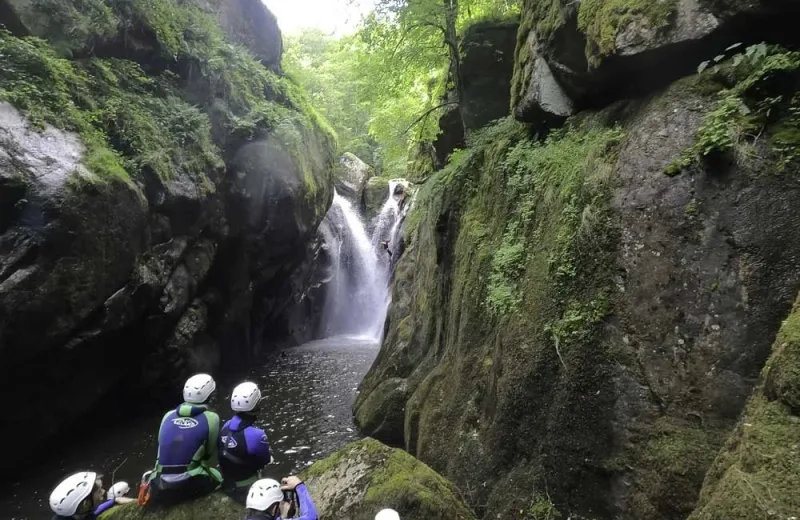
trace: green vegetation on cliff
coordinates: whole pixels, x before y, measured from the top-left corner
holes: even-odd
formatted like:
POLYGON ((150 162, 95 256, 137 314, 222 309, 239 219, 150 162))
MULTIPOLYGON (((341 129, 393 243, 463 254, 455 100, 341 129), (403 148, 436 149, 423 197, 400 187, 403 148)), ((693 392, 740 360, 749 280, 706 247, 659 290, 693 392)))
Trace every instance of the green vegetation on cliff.
POLYGON ((251 139, 274 131, 296 158, 311 186, 315 188, 304 150, 313 132, 327 137, 326 147, 333 148, 335 139, 322 118, 308 105, 302 92, 295 85, 262 66, 243 49, 228 42, 214 19, 197 8, 164 0, 123 0, 110 2, 76 0, 39 6, 47 16, 40 16, 41 23, 52 24, 52 44, 35 38, 18 38, 5 31, 0 34, 0 100, 7 100, 27 114, 36 125, 46 123, 81 134, 89 149, 88 167, 101 176, 111 174, 140 181, 151 172, 165 182, 181 172, 210 187, 212 174, 223 166, 220 148, 231 140, 251 139), (130 39, 139 38, 142 66, 114 38, 117 30, 130 39), (93 45, 105 55, 118 54, 127 58, 96 58, 87 49, 93 45), (208 114, 214 103, 224 107, 212 123, 208 114), (221 127, 228 134, 224 139, 214 138, 213 126, 221 127), (68 35, 70 43, 67 50, 64 41, 68 35))
POLYGON ((730 62, 702 73, 711 78, 719 78, 722 82, 733 83, 732 87, 719 91, 714 109, 708 113, 703 124, 698 131, 695 143, 667 168, 666 173, 670 175, 678 174, 683 169, 699 161, 712 160, 726 154, 732 154, 736 161, 747 161, 757 157, 756 144, 765 131, 772 136, 774 144, 772 148, 778 170, 782 171, 800 158, 800 97, 797 93, 797 88, 800 84, 800 53, 760 44, 748 48, 745 52, 735 55, 730 62))

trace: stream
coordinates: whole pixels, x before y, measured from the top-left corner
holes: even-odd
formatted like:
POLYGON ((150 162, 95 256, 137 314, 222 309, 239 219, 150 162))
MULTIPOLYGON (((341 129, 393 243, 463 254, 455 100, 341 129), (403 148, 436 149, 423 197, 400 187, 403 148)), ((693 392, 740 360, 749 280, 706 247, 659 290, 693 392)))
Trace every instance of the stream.
MULTIPOLYGON (((279 478, 297 472, 314 461, 325 457, 360 436, 353 423, 351 410, 358 386, 378 353, 378 345, 373 338, 340 336, 286 349, 269 357, 263 365, 252 369, 248 377, 259 385, 265 398, 258 408, 258 425, 266 430, 276 462, 265 469, 265 477, 279 478)), ((90 442, 70 445, 60 453, 56 452, 46 466, 17 480, 12 478, 0 491, 0 518, 16 520, 50 520, 52 516, 47 501, 51 489, 66 475, 84 469, 91 469, 105 474, 104 483, 109 484, 113 470, 123 464, 116 472, 116 480, 124 480, 131 484, 133 494, 140 475, 154 464, 157 447, 157 432, 164 410, 103 431, 93 431, 90 442)), ((234 381, 221 381, 211 405, 224 421, 232 416, 228 401, 233 386, 246 377, 234 381)), ((177 388, 177 406, 181 389, 177 388)))

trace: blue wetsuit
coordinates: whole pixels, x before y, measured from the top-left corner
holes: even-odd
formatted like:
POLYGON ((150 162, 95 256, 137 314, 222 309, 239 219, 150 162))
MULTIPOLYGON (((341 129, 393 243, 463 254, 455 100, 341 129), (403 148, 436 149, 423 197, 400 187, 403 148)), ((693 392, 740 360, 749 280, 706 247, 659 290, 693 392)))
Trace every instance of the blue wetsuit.
POLYGON ((163 501, 160 497, 177 500, 183 500, 207 493, 215 489, 222 479, 220 473, 210 465, 217 454, 219 427, 219 418, 217 414, 208 410, 206 406, 188 404, 184 403, 174 410, 167 412, 163 418, 159 432, 159 445, 156 467, 150 478, 151 486, 154 492, 153 497, 154 501, 163 501))
POLYGON ((267 435, 262 429, 252 426, 255 418, 252 414, 241 413, 236 415, 230 420, 225 423, 220 432, 219 461, 224 480, 223 487, 227 489, 238 489, 247 488, 259 478, 260 471, 270 462, 271 457, 267 435))
MULTIPOLYGON (((317 512, 305 485, 302 482, 296 489, 299 505, 299 513, 300 515, 287 520, 318 520, 317 512)), ((247 520, 283 520, 280 516, 276 517, 272 517, 265 513, 257 511, 248 510, 247 520)))

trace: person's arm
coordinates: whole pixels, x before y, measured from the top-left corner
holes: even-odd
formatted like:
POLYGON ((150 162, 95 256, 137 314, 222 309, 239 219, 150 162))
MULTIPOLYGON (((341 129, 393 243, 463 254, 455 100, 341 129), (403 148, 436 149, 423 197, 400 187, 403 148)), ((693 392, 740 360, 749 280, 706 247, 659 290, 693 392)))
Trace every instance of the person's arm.
POLYGON ((115 499, 109 499, 98 506, 93 512, 93 517, 97 517, 115 505, 116 503, 115 499))
POLYGON ((299 512, 300 516, 294 518, 298 520, 318 520, 317 512, 309 493, 304 483, 301 483, 296 486, 295 490, 297 494, 299 503, 299 512))

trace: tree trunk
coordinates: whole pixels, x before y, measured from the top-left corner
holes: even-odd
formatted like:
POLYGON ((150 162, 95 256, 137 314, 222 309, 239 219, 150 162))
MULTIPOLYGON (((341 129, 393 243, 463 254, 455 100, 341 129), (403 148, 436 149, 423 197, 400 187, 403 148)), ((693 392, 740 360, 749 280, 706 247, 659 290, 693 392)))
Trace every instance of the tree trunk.
MULTIPOLYGON (((450 74, 453 80, 460 112, 463 99, 463 88, 461 76, 460 55, 456 25, 459 12, 459 7, 458 0, 443 0, 444 4, 445 20, 445 44, 449 47, 450 61, 450 74)), ((463 117, 460 117, 462 125, 464 125, 463 117)), ((464 127, 464 135, 466 135, 466 128, 464 127)))

